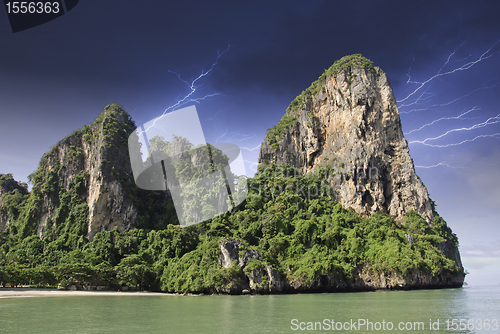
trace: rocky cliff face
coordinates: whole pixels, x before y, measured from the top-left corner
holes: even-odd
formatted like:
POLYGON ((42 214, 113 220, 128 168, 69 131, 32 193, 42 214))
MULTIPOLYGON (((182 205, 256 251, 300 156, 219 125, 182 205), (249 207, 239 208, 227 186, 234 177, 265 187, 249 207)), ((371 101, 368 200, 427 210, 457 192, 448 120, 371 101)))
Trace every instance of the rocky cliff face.
MULTIPOLYGON (((443 220, 434 212, 434 206, 424 185, 416 174, 407 143, 403 135, 397 104, 386 74, 367 59, 359 55, 350 55, 336 62, 315 82, 292 102, 285 114, 276 126, 268 130, 260 151, 259 164, 261 168, 269 164, 288 165, 300 170, 304 174, 315 173, 334 191, 329 192, 344 208, 352 208, 362 216, 369 216, 377 211, 387 213, 404 225, 404 214, 415 210, 431 227, 443 220)), ((369 266, 357 268, 352 282, 343 282, 342 278, 326 275, 317 278, 310 287, 300 282, 285 282, 284 291, 320 291, 439 287, 462 287, 464 275, 449 275, 443 272, 433 275, 417 270, 411 271, 404 275, 397 273, 383 275, 372 271, 369 266)), ((455 238, 440 243, 439 252, 456 262, 458 267, 463 270, 455 238)), ((407 240, 411 245, 413 240, 407 240)))
MULTIPOLYGON (((38 205, 33 209, 34 220, 27 222, 28 230, 36 229, 36 233, 41 236, 55 228, 61 230, 62 226, 78 234, 84 234, 91 240, 96 233, 103 230, 111 230, 116 227, 121 231, 138 226, 138 210, 144 201, 144 196, 151 196, 150 192, 146 194, 138 194, 142 191, 135 186, 130 165, 127 138, 136 127, 128 114, 115 104, 106 107, 103 113, 92 123, 66 137, 41 158, 39 169, 31 176, 34 184, 31 196, 38 205), (80 232, 73 229, 75 225, 79 225, 80 232)), ((165 200, 165 192, 155 192, 159 203, 165 200)))
POLYGON ((242 276, 216 289, 218 293, 238 294, 255 293, 282 293, 317 292, 367 291, 383 289, 398 290, 434 288, 443 288, 462 287, 464 275, 458 277, 446 272, 442 269, 435 275, 418 270, 412 270, 405 274, 393 272, 386 274, 372 270, 369 265, 360 265, 356 270, 353 279, 347 279, 338 274, 330 273, 319 275, 311 282, 298 279, 290 280, 283 276, 274 268, 265 263, 256 251, 248 247, 238 239, 232 240, 223 239, 219 242, 221 253, 219 259, 219 263, 226 268, 235 265, 242 269, 242 276))
POLYGON ((304 92, 294 100, 277 126, 268 131, 260 152, 259 164, 290 164, 305 173, 315 172, 321 167, 329 169, 326 178, 335 191, 336 200, 346 208, 353 207, 359 214, 368 215, 374 212, 382 211, 401 219, 408 210, 415 210, 430 223, 433 217, 433 209, 427 190, 416 174, 407 143, 403 135, 397 105, 386 74, 361 55, 346 56, 338 61, 304 92))
POLYGON ((264 262, 256 251, 248 247, 238 239, 234 240, 223 239, 219 241, 220 247, 219 264, 228 269, 232 265, 236 265, 243 270, 243 275, 239 279, 231 281, 229 284, 219 287, 215 290, 219 293, 239 294, 244 293, 280 293, 285 291, 286 283, 277 270, 273 268, 264 262))
MULTIPOLYGON (((80 195, 88 207, 88 223, 87 234, 90 239, 100 230, 109 230, 116 226, 122 230, 133 225, 137 212, 133 206, 131 198, 126 198, 123 188, 117 177, 120 172, 130 176, 130 165, 127 161, 126 145, 123 149, 110 144, 115 138, 107 131, 112 123, 117 123, 124 127, 133 129, 134 125, 128 116, 121 110, 108 106, 100 117, 103 120, 93 123, 84 134, 78 133, 69 136, 59 143, 47 154, 43 157, 40 164, 47 171, 57 171, 54 176, 57 188, 69 191, 70 185, 81 172, 85 172, 83 190, 80 195)), ((50 192, 43 192, 42 213, 37 229, 37 234, 41 236, 44 232, 48 220, 55 221, 59 200, 50 192)))
MULTIPOLYGON (((118 233, 103 233, 93 239, 99 231, 116 229, 121 232, 133 228, 161 230, 179 222, 168 191, 140 190, 135 184, 129 159, 128 138, 135 128, 130 116, 117 105, 109 105, 95 121, 63 139, 42 157, 38 170, 30 176, 33 187, 30 193, 10 176, 0 175, 0 231, 8 225, 8 233, 0 233, 0 238, 10 238, 13 245, 19 239, 45 246, 36 247, 54 263, 73 250, 79 250, 93 238, 90 254, 117 267, 140 264, 141 272, 161 273, 160 269, 164 268, 162 279, 169 291, 207 291, 221 293, 259 293, 381 290, 461 286, 464 278, 456 237, 434 210, 426 189, 415 173, 407 144, 403 136, 397 107, 386 75, 365 58, 355 55, 337 62, 293 102, 277 126, 269 130, 260 153, 260 164, 290 165, 306 173, 315 173, 333 189, 332 194, 343 207, 352 208, 364 216, 381 210, 405 222, 397 223, 382 214, 365 220, 346 210, 326 196, 315 204, 301 196, 274 196, 270 188, 280 184, 279 176, 269 182, 271 172, 258 174, 253 180, 261 185, 252 192, 236 214, 221 215, 192 229, 168 228, 155 235, 140 231, 135 236, 123 234, 123 242, 112 244, 118 233), (210 251, 204 267, 195 263, 213 246, 212 241, 219 242, 217 253, 210 251), (199 288, 206 271, 215 270, 204 289, 199 288), (186 274, 194 280, 186 286, 175 287, 186 274), (271 199, 259 192, 263 189, 273 195, 271 199), (129 257, 140 262, 120 261, 129 257), (409 259, 412 263, 398 266, 409 259)), ((207 172, 208 161, 199 148, 184 149, 185 142, 175 138, 170 143, 160 138, 150 138, 150 160, 157 149, 174 158, 170 164, 162 158, 164 169, 175 168, 180 184, 207 172), (191 174, 184 174, 190 168, 176 168, 192 166, 191 174)), ((210 146, 211 169, 227 164, 228 158, 210 146)), ((317 178, 287 177, 287 184, 317 184, 317 178)), ((163 172, 148 176, 155 185, 165 180, 163 172)), ((185 193, 189 201, 198 196, 205 201, 204 192, 196 190, 195 194, 185 193)), ((217 197, 214 207, 220 206, 222 197, 217 197)), ((195 211, 184 210, 188 217, 195 211)), ((211 211, 204 206, 202 213, 211 211)))

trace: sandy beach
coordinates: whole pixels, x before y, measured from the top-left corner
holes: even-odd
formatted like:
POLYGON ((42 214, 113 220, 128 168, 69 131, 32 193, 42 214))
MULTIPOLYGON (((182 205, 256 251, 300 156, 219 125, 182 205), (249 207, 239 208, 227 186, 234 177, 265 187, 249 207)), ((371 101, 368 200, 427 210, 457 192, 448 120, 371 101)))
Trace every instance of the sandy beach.
POLYGON ((163 296, 172 295, 172 294, 153 292, 119 291, 71 291, 67 290, 47 289, 25 288, 0 288, 0 298, 7 298, 30 297, 50 297, 73 296, 163 296))

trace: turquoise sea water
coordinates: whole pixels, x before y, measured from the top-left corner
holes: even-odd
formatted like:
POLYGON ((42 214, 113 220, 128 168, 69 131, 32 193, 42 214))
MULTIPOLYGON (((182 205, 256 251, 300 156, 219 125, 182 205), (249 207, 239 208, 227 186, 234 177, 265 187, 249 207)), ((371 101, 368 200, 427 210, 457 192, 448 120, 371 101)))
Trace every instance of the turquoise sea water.
POLYGON ((311 332, 324 333, 331 332, 354 333, 500 333, 500 285, 457 289, 402 291, 384 291, 356 293, 276 295, 266 296, 94 296, 0 298, 0 333, 284 333, 311 332), (439 319, 439 330, 436 324, 439 319))

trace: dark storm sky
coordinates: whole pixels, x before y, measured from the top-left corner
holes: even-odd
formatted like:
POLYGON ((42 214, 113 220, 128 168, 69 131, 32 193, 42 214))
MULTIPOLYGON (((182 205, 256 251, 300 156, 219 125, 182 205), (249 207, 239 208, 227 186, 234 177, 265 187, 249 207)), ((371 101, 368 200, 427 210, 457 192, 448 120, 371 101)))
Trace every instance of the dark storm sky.
POLYGON ((71 132, 94 120, 108 103, 120 103, 139 125, 157 117, 189 92, 188 86, 169 71, 176 71, 184 80, 191 81, 215 62, 218 53, 227 49, 209 75, 199 80, 195 97, 216 93, 221 93, 196 105, 208 142, 231 142, 242 147, 248 174, 254 174, 260 144, 268 128, 276 124, 290 102, 336 60, 347 54, 361 53, 387 72, 399 104, 403 126, 418 173, 425 183, 440 213, 459 236, 464 261, 471 272, 470 283, 495 283, 491 277, 500 273, 490 265, 500 258, 500 107, 500 41, 500 4, 492 1, 166 1, 81 1, 73 10, 51 22, 22 32, 12 33, 5 10, 0 8, 0 173, 12 173, 17 180, 27 181, 27 175, 36 169, 40 158, 51 146, 71 132), (404 101, 420 84, 437 75, 404 101), (409 132, 434 122, 418 131, 409 132))

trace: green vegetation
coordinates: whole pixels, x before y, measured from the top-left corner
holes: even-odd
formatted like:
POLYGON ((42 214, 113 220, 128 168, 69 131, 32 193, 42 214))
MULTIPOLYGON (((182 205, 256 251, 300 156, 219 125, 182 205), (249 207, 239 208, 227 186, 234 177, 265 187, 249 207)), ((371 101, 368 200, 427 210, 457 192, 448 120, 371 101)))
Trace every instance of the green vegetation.
MULTIPOLYGON (((293 100, 286 110, 286 112, 277 125, 267 130, 265 138, 274 150, 278 149, 278 143, 281 139, 287 128, 297 127, 298 122, 297 117, 298 111, 303 105, 311 102, 313 96, 319 93, 320 88, 324 88, 327 78, 338 74, 347 71, 349 83, 354 77, 350 74, 350 68, 361 68, 376 75, 378 73, 374 65, 371 61, 360 54, 354 54, 343 57, 332 64, 330 68, 324 71, 325 72, 305 90, 293 100)), ((310 110, 309 116, 313 123, 308 123, 309 126, 313 126, 315 117, 310 110)))
POLYGON ((283 136, 286 130, 292 127, 297 127, 298 123, 298 119, 293 115, 286 113, 280 120, 277 125, 267 130, 266 137, 270 145, 274 150, 278 150, 278 142, 283 136))
MULTIPOLYGON (((46 197, 50 199, 51 204, 63 215, 68 214, 64 219, 79 220, 82 233, 73 235, 70 242, 86 235, 87 225, 82 222, 89 220, 84 217, 85 201, 81 200, 79 211, 70 212, 65 206, 67 202, 71 208, 76 205, 77 197, 69 199, 64 193, 62 181, 65 175, 73 175, 78 174, 84 169, 83 162, 84 149, 93 149, 86 153, 92 157, 91 163, 100 164, 103 179, 112 178, 118 180, 124 190, 126 201, 132 202, 137 209, 136 223, 138 228, 162 229, 168 225, 177 223, 174 206, 171 200, 164 201, 164 193, 156 191, 148 191, 137 188, 129 170, 128 137, 135 129, 135 125, 128 114, 117 104, 109 104, 104 110, 93 122, 67 136, 56 145, 52 146, 51 150, 43 156, 36 171, 27 177, 33 186, 30 196, 25 202, 21 217, 14 222, 12 229, 13 233, 22 238, 34 233, 42 215, 47 213, 48 208, 41 208, 42 199, 46 197)), ((59 222, 48 221, 44 231, 58 238, 63 238, 59 233, 60 229, 59 222), (56 231, 51 227, 58 226, 56 231)), ((80 175, 80 182, 89 182, 89 175, 80 175)))
POLYGON ((28 192, 28 185, 24 183, 20 183, 16 182, 11 174, 0 174, 0 196, 2 196, 3 205, 0 208, 0 214, 4 213, 3 214, 11 220, 14 221, 18 219, 22 207, 22 203, 29 197, 28 192))
POLYGON ((287 113, 292 112, 312 98, 312 96, 317 94, 322 86, 323 87, 329 77, 336 75, 352 68, 361 68, 374 74, 377 74, 373 62, 359 54, 354 54, 343 57, 332 64, 330 68, 324 71, 324 73, 305 90, 300 95, 295 98, 287 109, 287 113))
MULTIPOLYGON (((137 228, 121 233, 116 229, 97 233, 91 242, 85 237, 87 214, 80 196, 82 185, 89 176, 83 172, 78 175, 67 191, 60 190, 49 173, 41 188, 50 193, 57 191, 60 204, 54 221, 47 224, 44 237, 40 239, 36 234, 37 221, 30 223, 29 216, 40 208, 33 190, 29 198, 11 202, 9 207, 1 206, 18 219, 0 234, 0 282, 4 285, 33 285, 46 286, 78 284, 91 285, 105 285, 115 289, 124 285, 132 288, 174 292, 212 292, 222 286, 229 286, 243 274, 261 270, 265 264, 272 265, 288 282, 298 282, 307 287, 324 274, 348 283, 353 281, 356 272, 365 266, 375 273, 404 275, 416 269, 434 276, 441 272, 460 275, 455 259, 442 254, 437 246, 446 240, 455 246, 459 242, 442 218, 436 214, 431 227, 415 212, 408 212, 403 224, 382 213, 373 214, 369 219, 361 217, 351 210, 346 210, 332 198, 329 190, 310 192, 320 186, 323 179, 320 174, 303 176, 291 167, 270 165, 260 169, 254 178, 248 179, 249 191, 247 199, 236 209, 199 224, 184 228, 171 224, 164 226, 155 221, 158 217, 152 216, 142 223, 147 228, 137 228), (236 265, 225 268, 218 263, 220 239, 239 239, 246 245, 239 250, 252 249, 258 252, 262 261, 250 260, 243 269, 236 265), (413 237, 412 243, 408 242, 406 235, 413 237)), ((52 174, 61 173, 57 167, 52 174)), ((9 179, 2 176, 0 182, 9 179)))
MULTIPOLYGON (((291 167, 271 165, 260 168, 255 177, 247 181, 249 190, 247 199, 235 209, 199 224, 183 228, 179 226, 172 199, 165 199, 165 192, 138 190, 128 168, 128 138, 134 129, 134 124, 119 105, 112 104, 91 124, 65 138, 44 155, 37 170, 28 177, 33 186, 30 193, 26 184, 16 182, 10 174, 0 176, 0 285, 58 286, 81 285, 105 286, 113 289, 126 286, 131 288, 173 292, 213 292, 222 287, 229 288, 245 274, 264 272, 265 264, 274 267, 285 280, 309 287, 325 275, 349 284, 362 267, 375 273, 405 275, 415 270, 435 276, 442 273, 456 275, 461 274, 453 254, 442 254, 438 249, 445 241, 449 247, 458 246, 458 239, 437 213, 431 226, 415 212, 407 212, 404 222, 397 222, 391 217, 380 213, 364 218, 344 208, 332 198, 335 191, 322 183, 331 170, 324 166, 305 176, 291 167), (117 229, 98 232, 91 241, 87 237, 89 215, 86 194, 91 177, 118 180, 124 191, 124 206, 132 204, 137 209, 136 228, 123 232, 117 229), (242 241, 245 245, 239 248, 240 256, 250 250, 258 252, 260 259, 252 259, 241 269, 236 263, 224 269, 219 261, 221 239, 242 241), (99 172, 92 175, 83 171, 84 155, 99 165, 99 172)), ((193 147, 185 138, 175 137, 170 143, 159 136, 150 140, 150 147, 168 153, 173 144, 182 146, 184 151, 173 165, 165 164, 165 168, 172 168, 181 181, 197 179, 226 165, 228 158, 212 146, 193 147), (210 153, 211 163, 208 168, 193 168, 192 159, 203 159, 205 149, 210 153)), ((275 149, 287 128, 299 125, 291 108, 277 125, 268 131, 269 144, 275 149)), ((198 189, 188 190, 180 195, 192 200, 183 211, 189 217, 191 209, 210 216, 214 210, 208 205, 197 207, 208 193, 198 189)), ((319 80, 352 66, 361 66, 371 71, 374 64, 356 54, 336 62, 319 80)), ((213 192, 227 185, 218 178, 213 192)), ((225 174, 230 182, 246 182, 225 174)), ((312 86, 304 96, 310 96, 316 92, 312 86)), ((334 163, 343 169, 344 163, 333 158, 334 163)), ((268 284, 269 277, 263 275, 262 284, 268 284)), ((314 115, 309 114, 309 121, 315 122, 314 115)), ((140 143, 132 148, 140 151, 140 143)), ((291 105, 299 107, 298 99, 291 105)))

